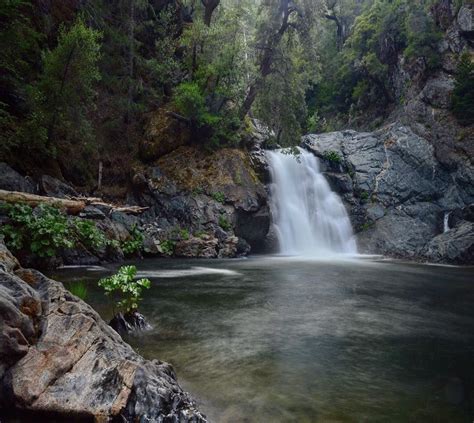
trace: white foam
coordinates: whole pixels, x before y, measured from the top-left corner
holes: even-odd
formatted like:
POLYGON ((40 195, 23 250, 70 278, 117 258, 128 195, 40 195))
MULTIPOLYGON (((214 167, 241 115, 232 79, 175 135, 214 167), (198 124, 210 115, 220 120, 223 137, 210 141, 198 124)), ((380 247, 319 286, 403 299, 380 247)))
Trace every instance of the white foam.
POLYGON ((220 269, 204 267, 193 267, 186 269, 153 270, 147 271, 138 271, 137 275, 138 277, 157 278, 172 278, 189 277, 210 274, 233 276, 240 276, 240 273, 229 269, 220 269))
POLYGON ((338 195, 331 190, 329 185, 319 168, 318 159, 312 154, 300 148, 298 158, 284 151, 267 151, 272 179, 271 190, 271 206, 275 230, 280 244, 280 252, 285 255, 291 255, 326 258, 331 258, 336 254, 346 254, 353 255, 357 254, 357 246, 348 215, 342 202, 338 195))

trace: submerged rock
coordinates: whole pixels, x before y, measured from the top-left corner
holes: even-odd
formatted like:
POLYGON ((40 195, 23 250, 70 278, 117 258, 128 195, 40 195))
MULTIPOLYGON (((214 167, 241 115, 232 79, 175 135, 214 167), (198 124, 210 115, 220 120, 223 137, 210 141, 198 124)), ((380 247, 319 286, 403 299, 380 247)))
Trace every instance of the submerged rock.
POLYGON ((121 335, 134 333, 149 330, 153 327, 149 324, 146 320, 145 316, 140 313, 136 311, 125 313, 117 313, 109 323, 110 326, 121 335))
POLYGON ((91 307, 65 289, 62 284, 47 278, 37 271, 21 269, 0 243, 0 366, 0 409, 11 411, 15 409, 54 415, 70 419, 80 416, 101 421, 112 419, 125 422, 205 422, 207 418, 198 411, 192 398, 178 385, 174 371, 169 364, 157 360, 147 361, 132 350, 111 327, 107 325, 91 307))

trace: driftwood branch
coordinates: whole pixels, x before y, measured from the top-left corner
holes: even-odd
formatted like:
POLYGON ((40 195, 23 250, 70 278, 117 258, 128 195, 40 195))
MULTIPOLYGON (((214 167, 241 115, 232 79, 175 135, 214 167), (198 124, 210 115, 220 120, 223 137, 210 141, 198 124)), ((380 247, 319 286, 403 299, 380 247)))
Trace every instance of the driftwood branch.
POLYGON ((0 200, 9 203, 17 203, 24 204, 35 207, 41 204, 45 204, 60 208, 69 214, 74 215, 79 214, 87 205, 96 206, 103 206, 109 208, 109 214, 115 212, 119 212, 136 215, 140 214, 149 209, 149 207, 132 206, 116 205, 104 202, 101 198, 93 197, 74 197, 65 199, 63 198, 50 197, 21 192, 0 190, 0 200))
POLYGON ((52 197, 48 197, 32 194, 21 192, 0 190, 0 200, 9 203, 19 203, 28 205, 34 207, 40 204, 46 204, 57 207, 64 210, 69 214, 77 214, 85 208, 86 204, 84 201, 75 200, 52 197))

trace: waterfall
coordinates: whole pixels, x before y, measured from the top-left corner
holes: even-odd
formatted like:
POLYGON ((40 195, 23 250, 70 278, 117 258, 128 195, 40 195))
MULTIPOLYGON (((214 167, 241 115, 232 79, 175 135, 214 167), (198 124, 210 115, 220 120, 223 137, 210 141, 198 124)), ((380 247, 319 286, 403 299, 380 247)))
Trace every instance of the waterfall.
POLYGON ((344 206, 338 195, 332 192, 327 181, 320 171, 318 159, 312 154, 300 148, 298 156, 283 151, 267 151, 272 181, 270 188, 272 213, 274 227, 280 246, 280 253, 287 255, 327 256, 339 253, 356 254, 357 248, 349 218, 344 206))
POLYGON ((446 212, 444 215, 444 223, 443 232, 445 233, 450 230, 449 225, 449 220, 450 212, 446 212))

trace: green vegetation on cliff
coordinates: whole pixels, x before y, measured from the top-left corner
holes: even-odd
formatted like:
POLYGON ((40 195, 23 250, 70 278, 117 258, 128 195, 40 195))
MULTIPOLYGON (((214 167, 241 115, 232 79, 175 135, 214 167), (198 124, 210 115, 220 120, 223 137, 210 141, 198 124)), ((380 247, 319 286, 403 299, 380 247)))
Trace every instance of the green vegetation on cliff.
MULTIPOLYGON (((128 2, 110 1, 83 1, 52 2, 49 9, 29 0, 7 0, 0 5, 0 93, 0 151, 2 158, 21 170, 48 172, 90 189, 96 184, 99 162, 105 162, 103 183, 125 184, 128 170, 145 157, 150 161, 157 159, 147 151, 137 154, 145 135, 143 128, 158 114, 162 123, 174 121, 172 141, 198 144, 209 150, 229 146, 244 146, 248 129, 246 116, 258 118, 271 129, 277 144, 294 145, 302 132, 330 130, 364 116, 375 124, 392 106, 403 102, 406 87, 395 84, 393 76, 402 61, 422 67, 425 78, 440 67, 439 43, 446 25, 440 11, 445 5, 439 0, 416 2, 405 0, 276 0, 262 1, 240 0, 164 1, 132 0, 128 2)), ((469 77, 458 83, 453 100, 453 110, 463 123, 470 121, 460 110, 469 109, 469 77)))

